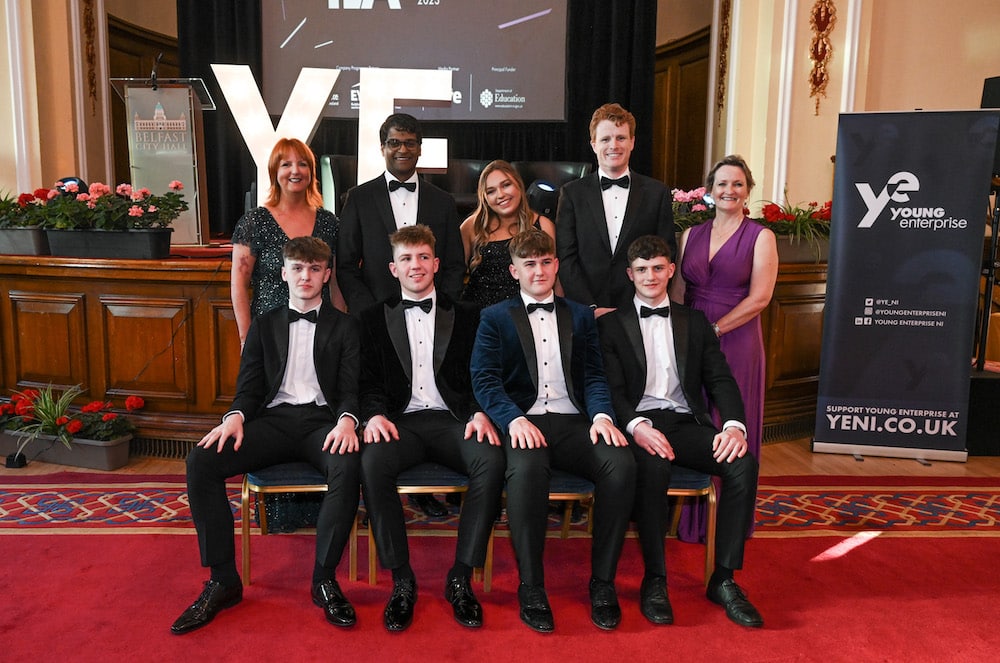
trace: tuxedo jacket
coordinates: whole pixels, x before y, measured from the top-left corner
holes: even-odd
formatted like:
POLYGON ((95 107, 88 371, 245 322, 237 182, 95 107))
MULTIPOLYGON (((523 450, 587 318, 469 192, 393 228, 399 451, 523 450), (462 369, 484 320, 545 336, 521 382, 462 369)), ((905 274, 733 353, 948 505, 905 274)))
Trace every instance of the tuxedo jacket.
MULTIPOLYGON (((533 335, 524 303, 520 295, 483 309, 472 355, 471 367, 474 395, 486 413, 505 433, 512 420, 525 414, 536 401, 538 393, 537 357, 533 335)), ((592 420, 597 413, 605 413, 614 420, 614 412, 602 362, 598 335, 593 313, 587 306, 556 296, 555 307, 563 373, 571 400, 578 410, 592 420)))
POLYGON ((643 235, 659 235, 676 248, 671 192, 662 182, 631 171, 629 195, 620 234, 615 250, 611 249, 598 172, 594 172, 582 178, 567 183, 561 188, 556 219, 557 254, 560 262, 559 277, 567 298, 590 305, 613 308, 633 298, 634 289, 626 274, 628 248, 632 241, 643 235))
MULTIPOLYGON (((734 420, 746 422, 741 394, 710 323, 701 311, 671 302, 670 316, 678 374, 684 396, 698 423, 715 427, 708 410, 705 394, 710 398, 720 413, 722 421, 734 420)), ((641 415, 636 409, 643 395, 648 370, 638 315, 631 301, 598 319, 598 323, 605 366, 616 413, 623 425, 641 415)))
MULTIPOLYGON (((392 260, 392 251, 388 236, 397 230, 385 177, 381 175, 350 190, 341 214, 336 256, 336 273, 338 284, 352 313, 358 312, 380 301, 400 294, 399 284, 389 271, 388 265, 392 260)), ((453 196, 421 178, 418 186, 417 223, 428 225, 436 237, 436 254, 440 259, 440 268, 435 277, 436 290, 457 299, 460 295, 465 271, 464 250, 459 231, 460 224, 453 196)))
MULTIPOLYGON (((403 413, 411 397, 413 373, 409 341, 401 298, 397 295, 361 312, 363 363, 360 382, 361 414, 363 421, 380 414, 392 419, 403 413)), ((434 313, 435 323, 433 361, 435 382, 450 412, 461 422, 466 422, 479 408, 473 396, 470 382, 469 363, 479 318, 478 307, 454 301, 443 293, 437 293, 434 313)))
MULTIPOLYGON (((287 364, 289 335, 288 305, 277 307, 257 317, 252 321, 243 350, 237 382, 236 393, 231 410, 240 410, 248 421, 261 415, 277 393, 283 380, 287 364)), ((313 358, 320 387, 335 420, 346 414, 358 416, 358 385, 360 362, 360 334, 357 320, 337 310, 328 302, 323 302, 316 324, 313 358)))

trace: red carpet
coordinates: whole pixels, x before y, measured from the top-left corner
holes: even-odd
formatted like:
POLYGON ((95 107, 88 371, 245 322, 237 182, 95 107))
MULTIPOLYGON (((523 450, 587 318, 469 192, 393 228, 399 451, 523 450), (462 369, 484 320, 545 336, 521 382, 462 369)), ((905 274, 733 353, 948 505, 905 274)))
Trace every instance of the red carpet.
POLYGON ((737 576, 767 620, 764 630, 746 630, 729 623, 720 609, 704 599, 700 578, 703 548, 668 540, 671 596, 678 622, 670 627, 652 627, 638 614, 637 599, 641 571, 636 541, 627 541, 617 581, 625 618, 619 630, 607 634, 590 625, 586 591, 588 540, 550 540, 547 545, 547 584, 556 619, 556 633, 543 637, 518 622, 512 557, 507 540, 499 540, 493 593, 479 593, 487 623, 478 633, 455 624, 441 595, 444 569, 453 554, 454 539, 424 538, 412 548, 420 589, 415 622, 406 633, 389 635, 381 625, 381 612, 391 587, 383 572, 375 589, 362 582, 341 584, 359 613, 359 625, 345 632, 327 624, 307 596, 313 538, 305 535, 269 536, 255 540, 255 584, 246 590, 243 604, 224 612, 205 629, 180 637, 169 634, 169 625, 196 596, 203 580, 194 537, 165 535, 63 535, 1 536, 5 562, 0 568, 4 609, 0 611, 0 631, 5 635, 0 659, 12 661, 332 661, 613 661, 993 661, 1000 642, 995 623, 1000 539, 873 539, 847 550, 849 538, 753 539, 748 544, 746 570, 737 576), (828 552, 835 547, 845 548, 839 556, 828 552))

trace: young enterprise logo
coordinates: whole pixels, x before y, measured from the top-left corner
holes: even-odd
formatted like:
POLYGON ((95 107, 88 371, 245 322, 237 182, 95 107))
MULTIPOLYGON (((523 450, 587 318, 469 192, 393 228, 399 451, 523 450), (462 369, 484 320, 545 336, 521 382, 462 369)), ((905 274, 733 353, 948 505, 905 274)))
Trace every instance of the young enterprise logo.
MULTIPOLYGON (((911 203, 910 193, 920 192, 920 182, 916 175, 907 171, 899 171, 890 177, 877 195, 868 182, 856 182, 855 186, 868 210, 858 224, 857 228, 871 228, 886 209, 891 202, 900 203, 911 203)), ((950 217, 943 206, 912 206, 889 206, 890 218, 902 229, 925 229, 934 231, 968 228, 967 219, 950 217)))

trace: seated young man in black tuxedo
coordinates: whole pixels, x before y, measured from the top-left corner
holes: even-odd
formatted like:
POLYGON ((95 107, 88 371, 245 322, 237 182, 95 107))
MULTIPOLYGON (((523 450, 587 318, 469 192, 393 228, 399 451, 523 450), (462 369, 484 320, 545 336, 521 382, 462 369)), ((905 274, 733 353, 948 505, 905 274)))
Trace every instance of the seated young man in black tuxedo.
POLYGON ((622 618, 614 583, 634 495, 635 464, 624 436, 615 426, 612 402, 602 365, 594 313, 586 306, 553 295, 559 264, 552 239, 541 230, 533 229, 515 236, 510 242, 511 272, 520 285, 519 295, 483 310, 471 362, 473 389, 477 400, 504 435, 507 460, 507 511, 520 579, 518 594, 521 621, 538 632, 551 632, 555 625, 544 587, 543 553, 548 519, 549 468, 559 468, 587 478, 596 485, 590 579, 591 619, 598 628, 615 629, 622 618))
POLYGON ((357 426, 360 337, 358 322, 323 300, 323 286, 331 276, 329 245, 315 237, 297 237, 284 244, 282 278, 289 284, 289 305, 276 308, 253 319, 243 348, 234 403, 219 425, 203 437, 187 457, 187 483, 192 516, 197 532, 202 564, 212 570, 200 596, 172 625, 172 633, 184 634, 207 624, 222 610, 242 601, 242 585, 235 562, 234 520, 225 485, 227 478, 277 464, 296 461, 307 462, 325 474, 329 488, 320 507, 316 529, 316 554, 312 575, 312 601, 323 608, 328 622, 345 628, 356 623, 356 614, 335 580, 335 572, 350 534, 358 507, 360 460, 357 426))
POLYGON ((398 474, 423 461, 434 461, 469 476, 469 482, 460 517, 454 564, 446 576, 445 597, 452 605, 456 621, 469 628, 482 626, 482 609, 469 587, 472 569, 484 565, 490 532, 499 507, 504 478, 505 460, 496 431, 473 397, 468 367, 479 319, 477 307, 457 302, 435 288, 434 277, 440 263, 435 254, 435 236, 427 225, 402 227, 389 237, 394 257, 388 268, 399 283, 402 297, 395 295, 361 313, 362 331, 361 413, 365 422, 361 469, 365 498, 382 566, 392 570, 394 587, 384 613, 384 626, 391 631, 401 631, 410 625, 417 596, 415 576, 410 565, 403 510, 396 490, 398 474))
POLYGON ((707 587, 707 598, 723 606, 729 619, 743 626, 762 627, 763 619, 733 579, 734 570, 742 568, 745 537, 754 514, 758 471, 757 461, 747 451, 744 409, 741 396, 711 325, 700 311, 668 301, 667 286, 675 270, 672 247, 662 238, 650 235, 638 238, 629 246, 627 275, 636 289, 633 301, 598 320, 606 371, 616 412, 631 438, 637 469, 635 512, 645 569, 640 595, 640 611, 654 624, 673 624, 673 612, 667 595, 664 547, 668 511, 666 492, 669 485, 672 463, 722 478, 716 541, 716 567, 707 587), (723 420, 722 431, 714 425, 704 397, 706 392, 723 420))

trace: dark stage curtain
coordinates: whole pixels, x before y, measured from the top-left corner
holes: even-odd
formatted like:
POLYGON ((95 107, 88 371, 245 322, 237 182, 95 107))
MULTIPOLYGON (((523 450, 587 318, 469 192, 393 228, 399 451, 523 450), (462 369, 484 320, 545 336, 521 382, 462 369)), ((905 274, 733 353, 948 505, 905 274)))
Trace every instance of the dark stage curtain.
MULTIPOLYGON (((656 7, 656 0, 570 0, 568 14, 566 116, 565 122, 512 122, 498 123, 424 122, 424 135, 448 137, 451 157, 480 159, 596 161, 589 144, 588 126, 593 109, 606 102, 619 102, 634 114, 638 125, 636 146, 631 163, 636 172, 650 173, 652 158, 651 131, 652 124, 656 7)), ((252 160, 209 67, 211 63, 247 64, 261 81, 261 21, 259 3, 234 0, 177 0, 182 75, 204 78, 215 99, 219 110, 205 114, 206 145, 211 232, 215 235, 229 235, 243 210, 244 194, 255 177, 252 160)), ((357 154, 357 120, 323 119, 310 145, 316 154, 357 154)), ((362 149, 378 150, 377 144, 362 149)))

